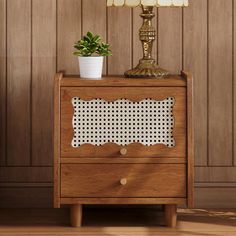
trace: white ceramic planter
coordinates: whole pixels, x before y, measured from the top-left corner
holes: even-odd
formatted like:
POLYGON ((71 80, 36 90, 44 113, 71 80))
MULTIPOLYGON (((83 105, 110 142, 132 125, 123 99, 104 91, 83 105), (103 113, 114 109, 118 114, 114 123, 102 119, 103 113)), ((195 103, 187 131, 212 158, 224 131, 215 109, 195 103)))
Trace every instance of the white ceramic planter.
POLYGON ((103 63, 104 57, 102 56, 98 56, 96 57, 78 57, 80 70, 80 76, 81 78, 96 79, 100 79, 102 76, 103 63))

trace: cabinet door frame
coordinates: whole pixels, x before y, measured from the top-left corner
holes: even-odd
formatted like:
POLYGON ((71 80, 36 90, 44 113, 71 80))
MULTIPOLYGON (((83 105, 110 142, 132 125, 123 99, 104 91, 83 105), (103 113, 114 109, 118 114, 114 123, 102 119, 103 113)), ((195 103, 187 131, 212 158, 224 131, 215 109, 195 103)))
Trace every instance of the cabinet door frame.
POLYGON ((121 146, 113 143, 108 143, 101 146, 96 146, 89 144, 84 144, 77 148, 72 147, 71 143, 74 135, 74 131, 72 125, 72 121, 74 113, 74 109, 72 104, 72 100, 74 97, 78 97, 85 101, 89 101, 97 98, 101 98, 110 102, 120 99, 125 98, 135 102, 137 102, 148 98, 161 101, 169 97, 173 97, 175 99, 175 103, 173 107, 173 114, 175 120, 173 134, 175 141, 175 147, 170 148, 163 144, 158 144, 151 146, 147 146, 137 143, 133 143, 126 146, 128 150, 126 157, 129 158, 142 158, 140 157, 153 158, 169 157, 178 158, 186 158, 187 142, 187 121, 186 88, 184 87, 61 87, 61 125, 60 129, 61 135, 61 157, 66 158, 102 158, 119 157, 121 146))

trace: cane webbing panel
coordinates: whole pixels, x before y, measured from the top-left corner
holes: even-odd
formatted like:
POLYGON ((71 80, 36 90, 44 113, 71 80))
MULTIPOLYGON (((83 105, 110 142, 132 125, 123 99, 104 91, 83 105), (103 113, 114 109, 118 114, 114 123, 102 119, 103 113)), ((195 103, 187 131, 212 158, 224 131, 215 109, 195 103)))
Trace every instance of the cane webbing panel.
POLYGON ((85 101, 77 97, 73 97, 72 102, 74 109, 73 123, 74 135, 72 142, 72 147, 78 147, 84 144, 90 144, 100 146, 109 143, 114 143, 122 146, 134 143, 140 143, 147 146, 151 146, 157 144, 163 144, 169 147, 174 147, 175 143, 173 135, 174 119, 172 112, 175 100, 174 98, 170 97, 162 101, 158 101, 151 99, 146 99, 139 102, 133 102, 127 99, 121 99, 111 102, 106 101, 102 99, 96 99, 89 101, 85 101))

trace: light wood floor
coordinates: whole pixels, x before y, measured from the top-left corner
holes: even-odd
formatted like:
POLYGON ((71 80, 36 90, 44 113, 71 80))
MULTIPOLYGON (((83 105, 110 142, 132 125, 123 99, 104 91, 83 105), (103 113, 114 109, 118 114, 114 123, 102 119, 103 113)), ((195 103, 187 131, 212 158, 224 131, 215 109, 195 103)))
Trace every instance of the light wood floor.
POLYGON ((83 228, 79 229, 69 227, 69 214, 68 209, 50 210, 46 209, 28 210, 10 210, 0 209, 0 235, 3 236, 31 236, 72 236, 70 235, 88 236, 173 236, 236 236, 236 210, 179 210, 178 223, 177 229, 169 229, 162 226, 162 213, 155 209, 138 209, 134 208, 128 209, 86 209, 84 215, 83 228))

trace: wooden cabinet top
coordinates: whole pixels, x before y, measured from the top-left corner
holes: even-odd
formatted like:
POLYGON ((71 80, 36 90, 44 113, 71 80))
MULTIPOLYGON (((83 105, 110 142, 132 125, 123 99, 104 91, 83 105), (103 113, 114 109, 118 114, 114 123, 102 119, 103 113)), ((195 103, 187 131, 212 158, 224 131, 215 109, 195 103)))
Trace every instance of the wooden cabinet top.
POLYGON ((68 75, 58 74, 59 79, 60 77, 60 86, 63 87, 97 87, 153 87, 151 86, 158 87, 186 87, 187 85, 187 78, 189 77, 188 73, 182 71, 181 75, 171 75, 167 77, 159 79, 154 78, 148 79, 139 78, 135 79, 131 79, 120 76, 106 76, 101 79, 97 80, 91 79, 83 79, 78 77, 80 76, 72 75, 68 75))

